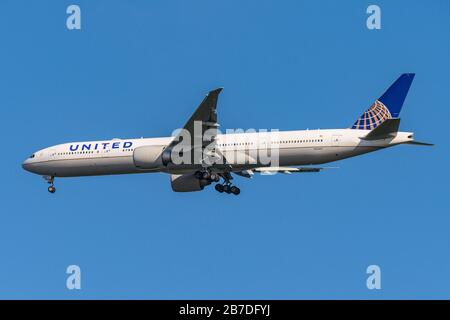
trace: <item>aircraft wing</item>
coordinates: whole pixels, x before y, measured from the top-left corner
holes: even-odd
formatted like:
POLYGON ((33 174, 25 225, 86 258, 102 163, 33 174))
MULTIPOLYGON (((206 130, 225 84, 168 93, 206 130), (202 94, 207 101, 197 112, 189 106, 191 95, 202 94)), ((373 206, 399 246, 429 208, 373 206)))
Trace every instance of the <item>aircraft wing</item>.
POLYGON ((184 131, 177 134, 174 139, 168 147, 171 149, 181 142, 185 137, 188 132, 190 141, 185 141, 182 143, 191 145, 191 164, 201 164, 204 166, 209 166, 204 163, 210 163, 220 157, 215 146, 215 139, 217 135, 217 129, 219 125, 217 121, 217 113, 216 109, 219 95, 223 88, 218 88, 209 92, 183 127, 184 131), (205 157, 210 157, 209 162, 206 161, 205 157), (206 147, 208 147, 207 152, 203 152, 206 147))

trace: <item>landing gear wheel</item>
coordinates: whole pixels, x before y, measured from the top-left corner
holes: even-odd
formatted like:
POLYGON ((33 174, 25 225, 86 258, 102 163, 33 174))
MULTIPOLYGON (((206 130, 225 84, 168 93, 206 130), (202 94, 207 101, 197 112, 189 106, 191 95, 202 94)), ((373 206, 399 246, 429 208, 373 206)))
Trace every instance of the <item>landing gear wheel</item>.
POLYGON ((203 171, 202 178, 206 180, 210 180, 211 178, 211 174, 209 172, 205 171, 204 173, 203 171))
POLYGON ((238 187, 234 186, 233 185, 230 189, 231 193, 233 193, 235 195, 239 195, 240 193, 240 189, 238 187))
POLYGON ((232 193, 231 192, 231 188, 230 185, 224 185, 223 187, 223 191, 228 194, 232 193))
POLYGON ((211 173, 210 179, 214 182, 219 182, 220 180, 220 176, 217 174, 213 173, 212 175, 211 173))
POLYGON ((48 189, 49 192, 53 194, 54 192, 55 194, 56 188, 53 186, 49 186, 48 189))
POLYGON ((219 193, 223 193, 224 191, 224 186, 221 184, 216 184, 215 186, 215 190, 219 192, 219 193))

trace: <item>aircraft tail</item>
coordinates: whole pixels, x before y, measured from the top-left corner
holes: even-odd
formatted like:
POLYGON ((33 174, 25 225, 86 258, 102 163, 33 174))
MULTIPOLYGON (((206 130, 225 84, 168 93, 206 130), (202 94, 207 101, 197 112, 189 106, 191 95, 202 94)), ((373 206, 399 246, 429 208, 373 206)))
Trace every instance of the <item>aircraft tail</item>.
POLYGON ((382 139, 391 138, 396 136, 399 128, 400 123, 400 119, 398 118, 394 118, 392 119, 388 119, 374 129, 369 132, 363 139, 366 140, 377 140, 382 139))
POLYGON ((414 73, 404 73, 392 84, 380 98, 373 103, 371 107, 358 118, 351 128, 354 129, 373 130, 384 122, 389 119, 394 119, 398 118, 407 94, 415 75, 414 73))

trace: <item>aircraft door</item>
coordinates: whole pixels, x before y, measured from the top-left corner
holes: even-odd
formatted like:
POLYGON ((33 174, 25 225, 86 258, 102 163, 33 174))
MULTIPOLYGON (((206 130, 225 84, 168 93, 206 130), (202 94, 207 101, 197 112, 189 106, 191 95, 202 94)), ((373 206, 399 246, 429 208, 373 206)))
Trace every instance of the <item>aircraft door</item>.
POLYGON ((339 146, 341 142, 342 138, 342 135, 332 135, 331 142, 332 146, 339 146))

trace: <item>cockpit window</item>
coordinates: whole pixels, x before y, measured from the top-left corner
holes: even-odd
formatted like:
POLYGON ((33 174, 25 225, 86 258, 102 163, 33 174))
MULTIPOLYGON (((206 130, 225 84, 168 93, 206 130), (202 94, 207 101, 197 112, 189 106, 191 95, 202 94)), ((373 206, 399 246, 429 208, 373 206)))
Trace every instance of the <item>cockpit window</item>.
POLYGON ((35 156, 35 154, 32 154, 30 157, 30 158, 34 158, 35 156))

